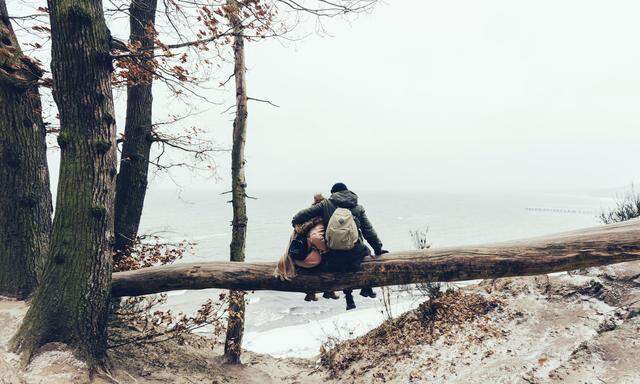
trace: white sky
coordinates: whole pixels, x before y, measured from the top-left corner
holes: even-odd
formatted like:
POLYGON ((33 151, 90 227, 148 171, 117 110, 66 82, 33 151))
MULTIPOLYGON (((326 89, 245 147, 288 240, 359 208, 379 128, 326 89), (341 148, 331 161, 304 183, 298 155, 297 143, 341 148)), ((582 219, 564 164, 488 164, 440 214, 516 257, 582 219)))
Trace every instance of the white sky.
MULTIPOLYGON (((281 109, 254 102, 250 104, 247 150, 247 177, 250 189, 281 188, 324 190, 337 179, 357 189, 381 189, 494 190, 602 188, 624 185, 636 179, 640 150, 640 22, 640 2, 620 0, 613 2, 587 0, 539 1, 504 0, 388 1, 377 6, 372 14, 359 16, 356 20, 335 19, 325 24, 332 37, 312 35, 297 43, 273 41, 247 44, 248 95, 272 100, 281 109)), ((198 116, 198 125, 211 131, 212 138, 227 146, 231 137, 231 116, 220 113, 232 103, 233 93, 230 88, 227 92, 211 91, 210 96, 225 103, 198 116)), ((176 174, 185 187, 209 187, 224 189, 228 181, 228 154, 218 155, 220 182, 176 174)), ((159 113, 170 111, 175 103, 158 91, 155 106, 159 113)), ((167 179, 155 178, 155 186, 172 185, 167 179)), ((113 34, 126 37, 128 31, 114 28, 113 34)))

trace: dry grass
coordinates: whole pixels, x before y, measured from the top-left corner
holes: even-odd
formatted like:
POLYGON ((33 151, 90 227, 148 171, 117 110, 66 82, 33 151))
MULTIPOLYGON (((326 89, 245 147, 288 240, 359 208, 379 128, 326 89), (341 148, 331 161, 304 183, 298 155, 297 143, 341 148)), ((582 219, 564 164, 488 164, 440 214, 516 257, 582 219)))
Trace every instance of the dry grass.
MULTIPOLYGON (((437 339, 452 337, 466 324, 475 322, 480 323, 487 313, 500 307, 501 303, 499 299, 488 297, 475 293, 468 293, 461 290, 448 291, 441 296, 425 302, 415 310, 406 313, 394 320, 387 321, 361 338, 338 343, 334 340, 330 340, 326 345, 321 348, 321 364, 328 369, 332 376, 337 376, 357 365, 357 371, 351 371, 352 374, 363 373, 375 367, 383 368, 381 364, 392 365, 393 358, 410 357, 416 346, 434 343, 437 339)), ((484 335, 493 333, 491 329, 484 324, 479 324, 482 328, 477 340, 468 339, 469 342, 481 341, 484 335)), ((387 368, 380 371, 391 371, 391 367, 387 368)))
POLYGON ((599 220, 604 224, 608 224, 625 221, 640 217, 640 193, 636 191, 635 187, 633 184, 628 192, 617 198, 615 207, 607 211, 600 213, 599 220))

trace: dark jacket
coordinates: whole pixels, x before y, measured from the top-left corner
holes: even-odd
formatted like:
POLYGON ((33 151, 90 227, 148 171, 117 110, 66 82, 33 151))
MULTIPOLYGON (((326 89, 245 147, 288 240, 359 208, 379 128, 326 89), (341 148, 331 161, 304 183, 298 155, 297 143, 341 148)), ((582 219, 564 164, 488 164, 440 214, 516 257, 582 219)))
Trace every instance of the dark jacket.
POLYGON ((347 190, 333 193, 330 197, 317 204, 298 212, 294 217, 292 222, 294 226, 305 222, 319 216, 323 218, 323 222, 326 227, 332 214, 338 207, 349 209, 353 215, 356 223, 364 239, 369 243, 377 254, 382 248, 382 244, 366 214, 364 208, 358 204, 358 196, 354 193, 347 190))

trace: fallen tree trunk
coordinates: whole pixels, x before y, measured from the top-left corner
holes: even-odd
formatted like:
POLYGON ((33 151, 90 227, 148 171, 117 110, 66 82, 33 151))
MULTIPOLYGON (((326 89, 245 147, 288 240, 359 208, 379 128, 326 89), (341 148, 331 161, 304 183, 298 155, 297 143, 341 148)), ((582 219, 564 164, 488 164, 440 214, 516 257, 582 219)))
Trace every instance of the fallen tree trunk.
POLYGON ((202 263, 185 263, 117 273, 113 275, 112 292, 114 296, 133 296, 185 289, 222 288, 240 290, 274 290, 300 292, 334 290, 367 286, 385 286, 437 281, 444 282, 544 274, 636 260, 640 260, 640 221, 632 220, 627 222, 596 227, 531 239, 486 245, 453 247, 420 251, 393 252, 364 263, 360 271, 345 273, 301 273, 289 281, 281 281, 273 275, 275 263, 206 262, 202 263))

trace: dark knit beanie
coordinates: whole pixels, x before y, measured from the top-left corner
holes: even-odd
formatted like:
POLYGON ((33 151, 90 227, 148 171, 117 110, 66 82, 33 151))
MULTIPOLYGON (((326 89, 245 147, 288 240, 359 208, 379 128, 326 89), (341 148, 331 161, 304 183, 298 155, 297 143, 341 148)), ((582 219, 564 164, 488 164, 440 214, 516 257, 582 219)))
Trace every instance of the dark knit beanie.
POLYGON ((339 182, 335 184, 334 184, 331 189, 331 193, 333 193, 347 190, 348 189, 346 185, 343 183, 339 182))

